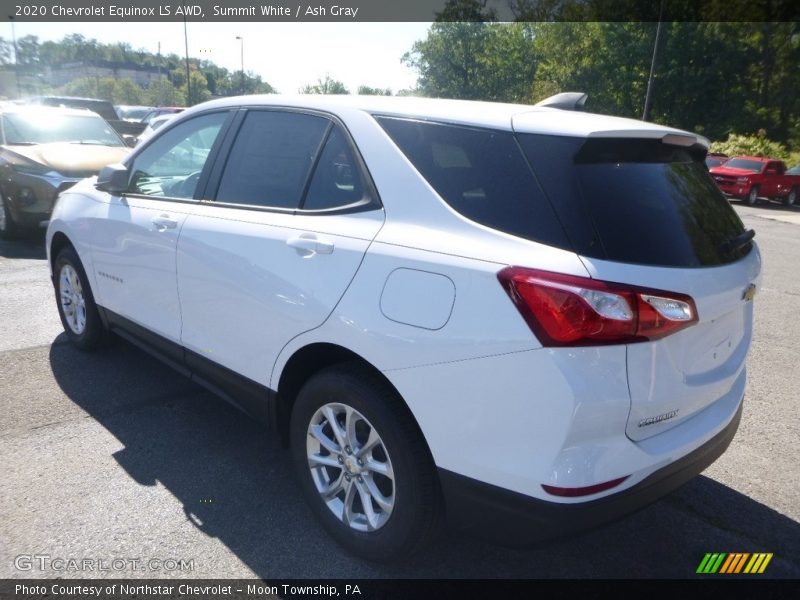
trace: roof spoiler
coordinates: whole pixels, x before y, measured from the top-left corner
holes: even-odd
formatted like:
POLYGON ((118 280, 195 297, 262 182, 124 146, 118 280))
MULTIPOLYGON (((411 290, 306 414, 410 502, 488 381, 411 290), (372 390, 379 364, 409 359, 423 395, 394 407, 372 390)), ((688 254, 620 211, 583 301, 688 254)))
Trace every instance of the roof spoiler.
POLYGON ((538 107, 547 107, 565 110, 571 110, 576 111, 583 110, 588 94, 580 92, 563 92, 547 98, 535 104, 538 107))

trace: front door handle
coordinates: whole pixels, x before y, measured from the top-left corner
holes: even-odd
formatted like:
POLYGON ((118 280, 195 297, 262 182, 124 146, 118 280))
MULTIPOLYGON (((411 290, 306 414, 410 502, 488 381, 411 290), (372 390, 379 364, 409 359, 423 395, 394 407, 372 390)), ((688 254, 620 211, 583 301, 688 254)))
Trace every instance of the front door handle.
POLYGON ((153 218, 152 222, 156 229, 160 231, 163 231, 167 229, 174 229, 178 226, 178 221, 169 217, 166 213, 161 215, 153 218))
POLYGON ((287 240, 287 245, 298 250, 298 253, 307 257, 317 254, 331 254, 334 250, 334 243, 326 239, 320 238, 313 234, 301 234, 300 236, 294 237, 287 240))

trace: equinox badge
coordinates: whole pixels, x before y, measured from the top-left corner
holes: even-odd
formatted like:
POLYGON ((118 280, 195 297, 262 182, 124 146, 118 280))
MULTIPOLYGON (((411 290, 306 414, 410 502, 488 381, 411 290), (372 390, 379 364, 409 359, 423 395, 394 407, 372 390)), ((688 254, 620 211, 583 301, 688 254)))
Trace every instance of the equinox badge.
POLYGON ((680 410, 676 409, 657 416, 650 417, 643 419, 638 423, 638 427, 643 427, 651 425, 665 421, 674 418, 680 410))

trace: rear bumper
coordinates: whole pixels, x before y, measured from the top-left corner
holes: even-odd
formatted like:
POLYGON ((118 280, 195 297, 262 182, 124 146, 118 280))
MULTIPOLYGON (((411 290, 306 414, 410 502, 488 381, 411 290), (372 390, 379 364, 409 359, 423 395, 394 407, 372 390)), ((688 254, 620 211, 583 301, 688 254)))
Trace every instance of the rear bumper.
POLYGON ((443 469, 439 469, 440 482, 445 498, 448 522, 454 528, 496 542, 515 545, 531 543, 588 529, 612 521, 643 508, 679 487, 706 469, 728 448, 739 426, 743 403, 739 407, 727 426, 714 437, 692 452, 657 471, 627 490, 597 500, 570 504, 544 501, 475 480, 443 469))

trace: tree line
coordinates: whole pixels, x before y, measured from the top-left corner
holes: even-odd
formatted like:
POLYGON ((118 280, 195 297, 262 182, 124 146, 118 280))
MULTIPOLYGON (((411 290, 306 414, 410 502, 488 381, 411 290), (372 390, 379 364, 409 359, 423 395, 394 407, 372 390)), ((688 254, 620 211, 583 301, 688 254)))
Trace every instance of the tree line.
MULTIPOLYGON (((516 22, 497 22, 497 13, 487 6, 487 0, 449 0, 423 40, 418 40, 400 60, 418 73, 416 88, 395 94, 532 103, 560 91, 580 91, 588 93, 587 110, 641 119, 654 49, 651 120, 694 131, 718 141, 735 134, 759 135, 798 150, 800 142, 800 23, 790 20, 712 21, 714 14, 731 17, 731 10, 744 10, 742 2, 673 0, 663 4, 699 11, 696 20, 663 20, 656 46, 658 3, 648 3, 647 21, 602 21, 606 4, 601 0, 591 3, 574 0, 507 0, 516 22), (584 13, 596 4, 599 15, 584 13)), ((58 41, 42 41, 31 35, 16 40, 16 60, 11 42, 0 38, 0 66, 14 64, 28 94, 56 92, 105 98, 117 103, 190 105, 216 96, 277 91, 257 74, 226 70, 210 61, 190 58, 188 83, 184 58, 174 54, 162 55, 131 47, 128 43, 104 44, 74 33, 58 41), (124 78, 80 77, 55 90, 47 86, 47 70, 73 64, 129 64, 158 69, 160 75, 143 88, 124 78)), ((343 82, 327 76, 298 90, 302 93, 350 94, 343 82)), ((391 95, 393 90, 361 85, 355 93, 391 95)), ((771 0, 769 6, 781 8, 784 0, 771 0)))
MULTIPOLYGON (((417 41, 401 60, 418 72, 419 93, 425 96, 533 103, 561 91, 579 91, 588 93, 587 110, 641 119, 656 38, 657 22, 541 22, 567 14, 580 3, 567 1, 515 0, 510 4, 521 21, 498 23, 494 11, 486 8, 486 0, 449 0, 424 39, 417 41), (567 13, 552 13, 554 6, 567 13)), ((715 140, 736 133, 757 134, 761 129, 772 139, 797 149, 800 145, 800 23, 796 22, 670 22, 662 22, 654 67, 651 120, 697 132, 715 140)))
MULTIPOLYGON (((0 37, 0 68, 15 70, 18 78, 18 92, 22 95, 41 95, 55 93, 66 95, 94 97, 109 100, 116 104, 189 106, 216 97, 244 94, 277 93, 276 89, 254 72, 231 71, 208 60, 189 58, 189 77, 187 81, 186 59, 175 54, 155 54, 142 49, 135 49, 128 43, 103 44, 79 34, 71 34, 58 41, 40 41, 37 36, 27 35, 16 40, 16 50, 13 42, 0 37), (152 74, 148 85, 140 86, 130 79, 121 77, 99 77, 89 74, 93 67, 147 68, 152 74), (48 73, 52 70, 81 64, 87 72, 58 87, 49 84, 48 73)), ((326 75, 324 79, 305 86, 298 92, 314 94, 346 94, 350 93, 343 83, 326 75)), ((361 85, 356 93, 372 95, 392 95, 392 90, 361 85)))

